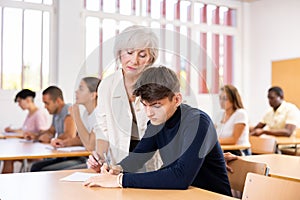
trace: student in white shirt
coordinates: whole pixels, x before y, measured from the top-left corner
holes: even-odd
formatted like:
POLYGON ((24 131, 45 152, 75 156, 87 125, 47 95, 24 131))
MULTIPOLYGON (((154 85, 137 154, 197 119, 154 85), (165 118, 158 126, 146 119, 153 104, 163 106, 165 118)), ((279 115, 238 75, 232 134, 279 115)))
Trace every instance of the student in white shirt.
MULTIPOLYGON (((76 137, 64 139, 55 139, 56 147, 80 146, 82 145, 89 151, 95 150, 95 138, 94 127, 96 126, 95 113, 95 109, 97 105, 97 88, 100 83, 100 79, 93 77, 86 77, 82 79, 78 88, 76 91, 76 103, 69 107, 69 111, 75 122, 77 130, 77 134, 76 137), (82 117, 80 114, 79 105, 83 105, 85 108, 85 110, 82 117)), ((87 158, 85 157, 74 157, 76 158, 62 161, 59 163, 55 163, 54 166, 48 166, 48 168, 73 169, 87 168, 86 162, 87 158)))
POLYGON ((251 135, 258 136, 263 134, 277 136, 284 136, 288 137, 292 135, 300 122, 300 112, 298 108, 294 104, 284 101, 284 95, 283 90, 279 87, 275 86, 268 89, 268 97, 269 103, 271 107, 267 112, 263 118, 251 131, 251 135))
MULTIPOLYGON (((245 110, 239 93, 237 89, 232 85, 226 85, 220 89, 219 99, 220 101, 220 105, 223 110, 215 122, 216 129, 218 134, 220 144, 227 145, 241 145, 250 146, 249 137, 249 131, 248 116, 246 110, 245 110)), ((242 152, 247 155, 251 154, 249 148, 242 152)), ((241 155, 240 151, 230 151, 235 154, 241 155)))

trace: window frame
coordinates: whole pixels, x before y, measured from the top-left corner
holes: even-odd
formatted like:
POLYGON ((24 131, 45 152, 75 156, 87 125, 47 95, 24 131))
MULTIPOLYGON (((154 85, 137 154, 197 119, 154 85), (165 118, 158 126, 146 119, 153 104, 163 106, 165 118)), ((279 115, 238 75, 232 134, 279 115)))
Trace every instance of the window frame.
MULTIPOLYGON (((3 88, 3 32, 3 10, 6 8, 14 8, 21 9, 23 13, 27 9, 31 10, 35 10, 44 12, 45 11, 49 13, 49 61, 48 84, 52 82, 56 82, 57 80, 57 53, 57 37, 58 39, 57 32, 57 16, 56 12, 57 4, 57 0, 53 0, 52 5, 45 4, 41 3, 35 3, 20 1, 6 0, 2 0, 0 6, 1 11, 2 9, 1 16, 2 14, 1 21, 2 19, 1 28, 1 44, 0 49, 1 47, 0 64, 0 90, 7 90, 3 88)), ((24 70, 23 72, 24 65, 23 61, 24 61, 23 55, 24 51, 23 46, 22 48, 22 66, 19 66, 22 68, 21 77, 21 84, 20 88, 23 89, 24 83, 23 76, 24 78, 24 70)), ((42 76, 39 87, 41 91, 46 85, 43 85, 42 80, 42 76)), ((41 62, 42 64, 43 55, 41 51, 41 62)), ((22 34, 22 39, 24 36, 24 28, 22 34)), ((41 43, 41 50, 43 47, 43 43, 41 43)), ((24 44, 24 41, 22 41, 22 47, 24 44)), ((41 67, 40 72, 41 76, 42 70, 41 67)))
MULTIPOLYGON (((242 33, 241 35, 242 29, 241 23, 242 21, 242 2, 220 0, 188 0, 191 4, 191 8, 192 12, 194 11, 194 7, 195 3, 199 3, 213 5, 220 7, 224 6, 235 10, 236 16, 235 26, 230 26, 215 24, 207 24, 207 22, 196 24, 193 23, 194 19, 194 12, 191 16, 191 22, 182 22, 178 17, 173 20, 169 20, 165 18, 155 19, 150 17, 151 7, 148 6, 151 5, 151 0, 135 0, 140 2, 140 8, 143 2, 145 3, 147 8, 147 12, 146 16, 142 16, 142 12, 136 13, 133 15, 126 15, 120 14, 118 6, 120 5, 117 0, 115 4, 116 6, 116 13, 103 12, 103 4, 101 4, 102 0, 99 0, 99 11, 92 11, 86 9, 86 0, 84 0, 85 5, 82 13, 84 20, 84 25, 86 17, 94 17, 99 18, 100 22, 104 19, 112 19, 116 21, 129 21, 135 24, 145 24, 145 23, 149 25, 153 22, 159 23, 163 28, 168 24, 172 24, 181 27, 188 27, 186 28, 198 31, 202 33, 209 33, 219 35, 217 36, 223 35, 224 37, 231 36, 234 38, 233 44, 229 47, 234 51, 233 54, 228 54, 234 58, 230 63, 232 64, 233 68, 228 70, 231 75, 224 74, 229 77, 224 77, 221 84, 225 82, 225 84, 237 84, 242 83, 242 77, 243 69, 240 67, 242 63, 242 50, 241 45, 242 33)), ((198 80, 197 88, 198 94, 213 93, 217 93, 220 86, 219 83, 208 91, 201 90, 201 82, 195 73, 190 73, 190 77, 187 77, 188 81, 194 80, 198 80)), ((161 14, 162 16, 166 13, 162 12, 161 14)), ((220 82, 222 81, 216 80, 214 82, 220 82)), ((102 68, 98 71, 102 72, 102 68)), ((161 0, 162 3, 166 0, 161 0)))

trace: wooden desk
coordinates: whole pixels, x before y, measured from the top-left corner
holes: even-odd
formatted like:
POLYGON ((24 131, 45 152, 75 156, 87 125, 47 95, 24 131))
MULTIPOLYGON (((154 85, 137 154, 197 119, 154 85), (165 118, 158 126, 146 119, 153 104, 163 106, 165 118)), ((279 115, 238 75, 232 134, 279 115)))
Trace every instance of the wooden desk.
POLYGON ((298 137, 290 136, 292 137, 275 137, 276 139, 277 145, 295 145, 300 144, 300 138, 298 137))
POLYGON ((265 155, 260 155, 244 156, 243 159, 251 161, 256 161, 266 163, 270 169, 269 174, 269 176, 274 177, 278 177, 288 179, 293 179, 299 181, 300 181, 300 157, 296 156, 283 155, 279 154, 263 154, 265 155))
POLYGON ((250 146, 240 145, 221 145, 221 147, 223 151, 234 150, 244 150, 250 148, 250 146))
POLYGON ((137 189, 106 188, 95 187, 91 188, 83 186, 81 182, 63 182, 58 180, 79 170, 70 170, 68 171, 42 172, 7 174, 0 175, 0 199, 6 199, 13 200, 17 199, 44 200, 78 200, 87 199, 91 200, 96 199, 103 199, 114 200, 118 199, 123 200, 154 200, 152 199, 165 200, 201 199, 210 200, 234 200, 235 198, 230 197, 219 194, 196 188, 191 188, 187 190, 159 190, 137 189))
POLYGON ((13 138, 23 138, 23 134, 21 133, 7 133, 4 132, 0 133, 0 139, 13 138))
POLYGON ((87 156, 91 153, 88 151, 67 152, 52 150, 50 149, 51 145, 49 144, 45 144, 37 142, 34 143, 30 142, 19 142, 23 140, 14 138, 14 139, 10 138, 12 139, 1 139, 0 142, 0 160, 12 160, 33 159, 49 158, 60 157, 70 157, 83 156, 87 156))

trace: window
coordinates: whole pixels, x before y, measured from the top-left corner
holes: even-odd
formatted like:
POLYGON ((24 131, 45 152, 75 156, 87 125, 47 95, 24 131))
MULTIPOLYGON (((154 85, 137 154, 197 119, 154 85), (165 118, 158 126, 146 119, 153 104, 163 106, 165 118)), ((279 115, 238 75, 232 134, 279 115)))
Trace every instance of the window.
POLYGON ((53 16, 53 12, 54 8, 52 0, 26 0, 22 1, 2 0, 0 6, 0 34, 1 32, 0 39, 0 67, 1 71, 0 76, 0 88, 7 90, 18 90, 23 88, 27 88, 38 91, 49 84, 49 79, 50 61, 53 56, 50 51, 51 47, 50 38, 51 40, 51 24, 53 16))
MULTIPOLYGON (((188 95, 190 92, 190 87, 196 88, 198 94, 213 93, 217 93, 221 84, 231 84, 233 81, 233 73, 235 65, 235 51, 236 45, 235 40, 239 37, 239 33, 237 23, 237 17, 238 5, 225 5, 225 0, 218 4, 201 3, 201 1, 183 0, 119 0, 115 1, 105 0, 85 0, 86 49, 86 59, 97 46, 106 42, 128 26, 132 24, 138 24, 160 29, 159 33, 160 45, 165 51, 160 52, 158 62, 174 68, 180 78, 182 87, 188 95)), ((99 57, 98 61, 99 67, 97 72, 100 76, 109 74, 106 69, 110 69, 114 66, 108 67, 102 62, 104 57, 103 46, 99 46, 99 57)))

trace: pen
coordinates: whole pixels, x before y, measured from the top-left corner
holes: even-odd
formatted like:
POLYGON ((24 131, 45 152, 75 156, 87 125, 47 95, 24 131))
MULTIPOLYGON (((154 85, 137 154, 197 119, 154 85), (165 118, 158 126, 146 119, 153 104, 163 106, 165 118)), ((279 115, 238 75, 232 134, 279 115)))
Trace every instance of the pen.
POLYGON ((56 132, 53 138, 56 139, 58 136, 58 132, 56 132))
POLYGON ((100 166, 104 165, 100 162, 100 159, 97 159, 94 155, 93 153, 91 154, 94 160, 96 160, 96 161, 100 166))
POLYGON ((103 152, 104 157, 105 161, 106 162, 108 167, 108 172, 110 169, 110 157, 108 153, 107 152, 103 152))

